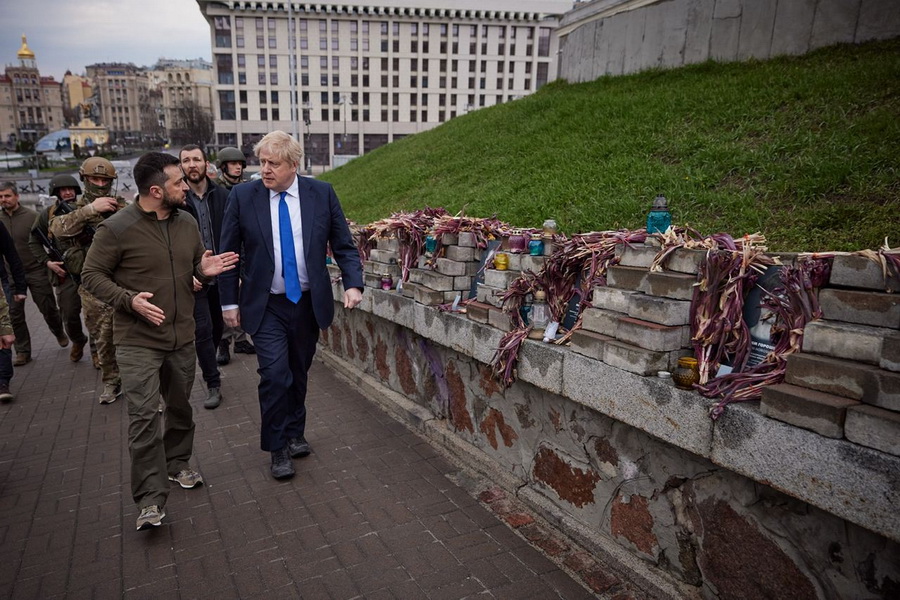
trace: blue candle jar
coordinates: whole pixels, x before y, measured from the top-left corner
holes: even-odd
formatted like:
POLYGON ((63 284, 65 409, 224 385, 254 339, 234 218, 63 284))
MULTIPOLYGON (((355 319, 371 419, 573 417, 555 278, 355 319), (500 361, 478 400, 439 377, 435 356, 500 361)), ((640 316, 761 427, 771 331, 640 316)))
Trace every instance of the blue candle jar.
POLYGON ((531 256, 542 256, 544 251, 544 242, 539 234, 533 234, 528 244, 528 251, 531 256))

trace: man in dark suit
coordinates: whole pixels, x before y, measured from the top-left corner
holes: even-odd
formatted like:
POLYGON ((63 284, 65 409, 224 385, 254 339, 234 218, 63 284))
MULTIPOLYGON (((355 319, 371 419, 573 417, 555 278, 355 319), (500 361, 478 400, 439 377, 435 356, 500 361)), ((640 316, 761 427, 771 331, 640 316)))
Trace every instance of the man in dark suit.
POLYGON ((325 264, 328 245, 343 275, 343 305, 350 310, 361 302, 363 283, 361 262, 336 194, 329 184, 297 176, 297 170, 302 161, 302 147, 292 136, 276 130, 262 138, 253 149, 261 165, 261 180, 235 185, 229 197, 222 228, 222 251, 241 249, 242 268, 225 273, 218 278, 225 325, 241 328, 251 336, 256 349, 260 376, 258 391, 261 413, 261 448, 271 453, 271 472, 276 479, 291 478, 295 472, 291 459, 308 455, 311 450, 305 438, 307 377, 321 329, 327 328, 333 320, 334 302, 329 274, 325 264))

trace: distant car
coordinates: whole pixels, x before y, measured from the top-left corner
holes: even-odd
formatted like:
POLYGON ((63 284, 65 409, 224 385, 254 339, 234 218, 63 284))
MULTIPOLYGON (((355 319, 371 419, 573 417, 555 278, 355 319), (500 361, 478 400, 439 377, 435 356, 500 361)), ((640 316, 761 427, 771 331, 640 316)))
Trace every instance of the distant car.
POLYGON ((254 180, 258 180, 262 178, 261 172, 255 172, 250 176, 250 180, 252 181, 254 180))

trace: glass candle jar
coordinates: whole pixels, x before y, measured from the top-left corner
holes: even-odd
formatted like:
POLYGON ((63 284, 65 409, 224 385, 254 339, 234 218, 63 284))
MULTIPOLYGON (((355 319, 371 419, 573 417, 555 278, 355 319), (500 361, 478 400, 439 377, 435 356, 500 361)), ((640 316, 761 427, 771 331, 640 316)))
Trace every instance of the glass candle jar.
POLYGON ((544 242, 539 234, 534 234, 528 244, 528 251, 531 256, 542 256, 544 252, 544 242))
POLYGON ((555 220, 551 219, 546 219, 543 224, 543 236, 546 238, 552 238, 557 232, 557 224, 555 220))
POLYGON ((699 383, 700 379, 699 366, 697 359, 690 357, 683 357, 678 359, 677 366, 672 374, 672 379, 676 387, 680 389, 690 390, 693 389, 694 384, 699 383))
POLYGON ((509 265, 509 258, 508 254, 500 252, 496 254, 494 258, 494 268, 497 270, 504 271, 508 269, 509 265))
POLYGON ((545 330, 549 324, 551 319, 551 315, 549 307, 546 302, 546 294, 543 290, 535 291, 534 298, 534 302, 531 308, 530 317, 532 328, 527 337, 533 339, 543 339, 545 330))
POLYGON ((393 286, 393 277, 389 274, 384 274, 381 279, 381 288, 387 291, 391 290, 393 286))
POLYGON ((528 236, 521 234, 515 233, 509 236, 509 249, 511 253, 526 253, 528 250, 528 236))
POLYGON ((436 249, 437 239, 432 235, 427 235, 425 238, 425 251, 428 253, 433 253, 436 249))

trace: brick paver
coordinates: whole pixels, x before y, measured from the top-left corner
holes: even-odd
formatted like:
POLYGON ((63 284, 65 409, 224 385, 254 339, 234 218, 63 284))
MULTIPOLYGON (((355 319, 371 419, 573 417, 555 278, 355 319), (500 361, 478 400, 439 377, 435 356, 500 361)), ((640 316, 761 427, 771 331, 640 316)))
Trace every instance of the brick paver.
MULTIPOLYGON (((32 329, 33 362, 17 369, 11 388, 17 400, 0 408, 0 597, 21 599, 92 598, 339 599, 592 598, 589 592, 452 480, 458 469, 432 447, 345 384, 318 361, 313 368, 308 398, 309 416, 307 436, 315 451, 307 458, 294 461, 298 476, 286 483, 270 478, 268 455, 259 450, 256 360, 254 356, 238 355, 223 370, 223 405, 213 412, 201 408, 205 392, 198 374, 193 396, 197 426, 194 463, 207 482, 195 490, 172 489, 162 528, 140 532, 134 530, 137 511, 130 496, 126 440, 127 417, 123 401, 102 407, 96 400, 103 383, 87 357, 75 365, 68 361, 68 349, 58 348, 29 300, 28 319, 32 329)), ((516 527, 529 521, 525 516, 507 516, 516 527)))

